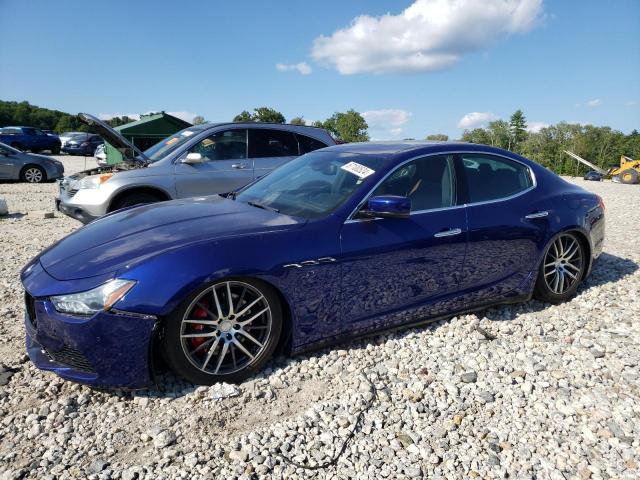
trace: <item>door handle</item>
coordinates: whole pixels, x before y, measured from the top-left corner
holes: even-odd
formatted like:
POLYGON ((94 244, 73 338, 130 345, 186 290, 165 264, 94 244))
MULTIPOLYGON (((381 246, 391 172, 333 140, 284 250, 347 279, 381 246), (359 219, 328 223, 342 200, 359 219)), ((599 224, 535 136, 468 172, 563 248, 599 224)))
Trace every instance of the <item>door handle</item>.
POLYGON ((549 213, 548 211, 537 211, 539 212, 534 212, 529 214, 525 216, 525 219, 533 219, 546 217, 550 214, 549 213))
POLYGON ((462 233, 462 230, 459 228, 453 228, 455 229, 450 229, 442 231, 439 232, 434 234, 434 237, 438 238, 458 235, 462 233))
POLYGON ((243 169, 247 168, 247 164, 243 163, 239 163, 235 164, 232 164, 232 168, 239 169, 243 169))

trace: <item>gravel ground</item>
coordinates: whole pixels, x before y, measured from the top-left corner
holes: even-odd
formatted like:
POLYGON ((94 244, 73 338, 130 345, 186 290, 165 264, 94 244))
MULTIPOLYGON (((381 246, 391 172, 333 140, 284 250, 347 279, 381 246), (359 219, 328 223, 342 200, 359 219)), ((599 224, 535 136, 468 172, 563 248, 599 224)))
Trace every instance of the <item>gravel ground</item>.
MULTIPOLYGON (((23 352, 22 293, 18 277, 19 269, 36 253, 80 224, 57 213, 52 220, 26 212, 51 209, 56 185, 0 184, 0 196, 9 202, 10 217, 0 219, 2 254, 0 268, 0 400, 0 478, 125 478, 406 478, 637 479, 640 475, 640 399, 639 354, 640 285, 638 229, 640 222, 640 187, 574 180, 604 198, 607 208, 607 237, 605 249, 592 274, 572 301, 557 307, 533 301, 520 305, 499 307, 418 328, 377 336, 297 358, 276 358, 262 374, 238 386, 193 387, 167 374, 157 388, 138 392, 100 391, 68 382, 35 369, 23 352), (354 427, 358 430, 337 463, 315 471, 294 467, 282 455, 299 464, 317 465, 331 460, 354 427)), ((62 157, 69 172, 83 168, 83 159, 62 157)))

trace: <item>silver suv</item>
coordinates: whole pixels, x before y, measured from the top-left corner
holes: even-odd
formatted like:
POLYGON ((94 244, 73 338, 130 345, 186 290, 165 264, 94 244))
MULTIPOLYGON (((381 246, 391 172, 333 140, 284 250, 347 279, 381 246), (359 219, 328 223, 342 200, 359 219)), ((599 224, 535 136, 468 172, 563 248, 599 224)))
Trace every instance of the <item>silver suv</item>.
POLYGON ((161 141, 144 152, 138 150, 115 130, 95 117, 82 113, 78 116, 108 142, 122 153, 124 160, 121 164, 95 168, 66 177, 60 181, 60 192, 55 204, 58 210, 82 222, 87 223, 109 212, 138 204, 188 197, 231 192, 302 154, 336 143, 324 129, 302 126, 260 123, 231 123, 205 124, 187 128, 161 141))

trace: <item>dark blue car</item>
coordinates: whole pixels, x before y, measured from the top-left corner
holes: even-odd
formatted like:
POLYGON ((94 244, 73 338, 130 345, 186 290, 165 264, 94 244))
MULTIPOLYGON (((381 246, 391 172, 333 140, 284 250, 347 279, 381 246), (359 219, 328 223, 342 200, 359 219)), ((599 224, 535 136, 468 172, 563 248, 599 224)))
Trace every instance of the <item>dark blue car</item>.
POLYGON ((599 197, 571 184, 526 158, 495 148, 465 143, 342 144, 303 155, 238 191, 224 196, 199 197, 130 208, 107 215, 63 239, 32 260, 21 273, 26 293, 26 338, 28 354, 37 366, 72 380, 100 386, 143 387, 151 382, 153 359, 161 354, 176 373, 193 382, 241 381, 262 367, 279 346, 294 353, 384 329, 413 324, 493 305, 537 298, 554 304, 570 298, 591 269, 593 260, 601 253, 604 236, 604 205, 599 197))

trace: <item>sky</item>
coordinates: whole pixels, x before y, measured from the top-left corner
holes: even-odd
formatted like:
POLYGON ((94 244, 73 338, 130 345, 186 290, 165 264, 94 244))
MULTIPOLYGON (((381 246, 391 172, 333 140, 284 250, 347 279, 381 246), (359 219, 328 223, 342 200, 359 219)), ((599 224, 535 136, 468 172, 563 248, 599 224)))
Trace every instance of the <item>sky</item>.
POLYGON ((324 120, 335 112, 353 108, 365 116, 372 139, 424 138, 429 134, 443 133, 458 139, 466 128, 482 127, 495 118, 507 119, 517 109, 523 109, 531 130, 562 121, 613 127, 627 133, 640 127, 640 0, 407 0, 399 1, 363 0, 310 2, 293 0, 176 1, 92 1, 0 0, 0 100, 22 101, 71 113, 86 112, 104 117, 164 110, 190 120, 197 114, 210 121, 230 121, 238 112, 268 105, 282 112, 287 119, 302 115, 307 121, 324 120))

